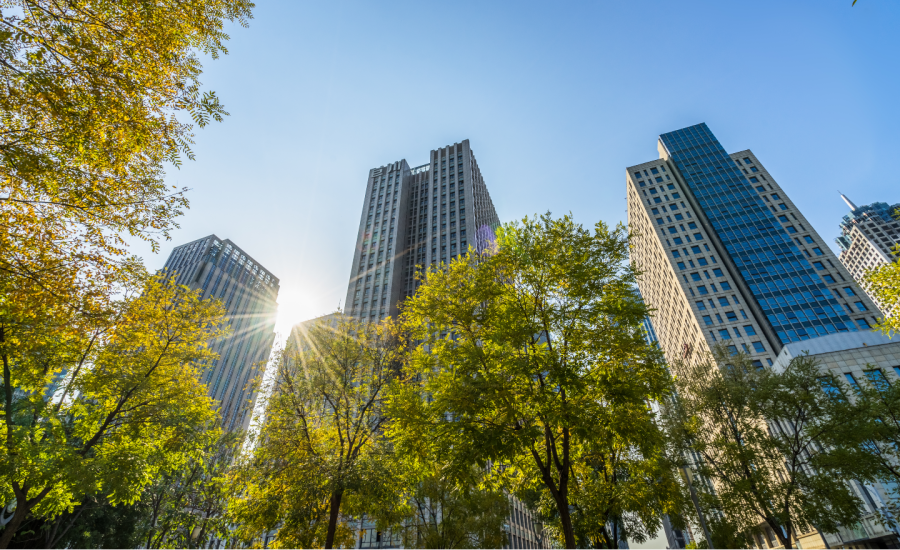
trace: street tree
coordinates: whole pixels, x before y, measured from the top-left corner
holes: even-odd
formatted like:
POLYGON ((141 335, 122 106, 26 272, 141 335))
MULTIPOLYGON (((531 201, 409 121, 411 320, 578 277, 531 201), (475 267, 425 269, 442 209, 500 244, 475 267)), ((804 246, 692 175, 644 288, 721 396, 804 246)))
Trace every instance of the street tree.
POLYGON ((426 441, 439 441, 452 469, 461 473, 472 466, 502 465, 506 486, 515 491, 539 487, 556 512, 549 520, 559 535, 559 544, 574 549, 577 531, 594 541, 603 537, 599 519, 586 517, 598 511, 627 515, 637 503, 619 492, 620 484, 646 485, 647 511, 640 516, 652 524, 655 513, 673 510, 680 496, 672 491, 671 471, 653 466, 663 451, 650 402, 668 395, 671 383, 658 349, 645 341, 641 322, 650 312, 633 288, 639 274, 628 262, 628 234, 622 225, 612 229, 600 221, 592 232, 575 223, 570 216, 555 219, 549 214, 498 228, 495 245, 484 255, 471 251, 443 267, 431 268, 415 296, 406 301, 401 322, 416 346, 408 355, 403 385, 390 399, 388 410, 392 421, 389 432, 397 452, 411 452, 426 441), (599 508, 593 507, 599 497, 605 499, 599 508), (618 475, 626 469, 631 477, 618 475))
POLYGON ((203 437, 216 414, 205 387, 199 380, 200 372, 215 356, 207 344, 225 335, 224 310, 219 302, 200 299, 199 293, 173 283, 170 278, 149 275, 131 294, 114 302, 103 317, 66 318, 77 327, 53 326, 55 312, 38 309, 30 313, 33 324, 0 311, 0 357, 3 369, 0 432, 0 502, 15 503, 15 514, 0 535, 0 548, 6 548, 28 513, 48 520, 78 505, 84 495, 102 495, 112 504, 136 502, 149 482, 164 472, 183 467, 192 450, 203 443, 203 437))
POLYGON ((878 301, 886 314, 875 327, 889 336, 900 332, 900 262, 897 258, 900 254, 900 245, 894 249, 895 261, 878 266, 866 272, 861 281, 873 298, 878 301))
POLYGON ((237 471, 234 482, 240 490, 230 507, 241 537, 250 541, 262 532, 276 530, 276 547, 317 546, 330 548, 352 544, 353 534, 345 519, 366 513, 369 500, 363 497, 380 485, 393 483, 390 472, 391 450, 382 437, 385 418, 382 410, 388 384, 394 378, 400 356, 399 341, 390 322, 375 324, 335 314, 312 326, 302 334, 301 342, 276 356, 274 376, 269 385, 265 421, 256 441, 253 453, 237 471))
POLYGON ((761 524, 767 525, 785 548, 793 548, 799 534, 815 529, 821 533, 836 532, 839 525, 854 525, 863 517, 863 505, 850 486, 850 480, 871 480, 873 475, 872 463, 860 447, 842 438, 847 429, 863 429, 866 420, 841 397, 839 380, 806 354, 793 358, 784 370, 765 369, 746 354, 720 347, 710 356, 690 363, 680 362, 672 366, 677 375, 678 399, 665 408, 667 429, 685 456, 695 455, 700 459, 691 465, 700 478, 709 480, 712 485, 696 483, 704 509, 719 510, 742 531, 752 532, 761 524))

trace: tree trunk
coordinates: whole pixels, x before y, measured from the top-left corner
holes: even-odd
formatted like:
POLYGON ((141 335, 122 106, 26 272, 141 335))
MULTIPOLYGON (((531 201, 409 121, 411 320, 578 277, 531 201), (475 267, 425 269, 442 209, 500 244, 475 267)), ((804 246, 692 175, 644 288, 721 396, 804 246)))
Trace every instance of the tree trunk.
POLYGON ((556 500, 557 506, 561 521, 565 544, 565 548, 570 549, 577 548, 574 533, 568 502, 566 497, 561 494, 559 494, 556 500))
POLYGON ((0 534, 0 549, 4 549, 8 548, 19 526, 26 516, 28 511, 25 504, 24 499, 17 499, 15 511, 12 518, 0 534))
POLYGON ((325 543, 324 548, 329 549, 333 548, 334 541, 339 514, 340 505, 343 491, 341 490, 337 490, 332 493, 330 501, 329 520, 325 543))

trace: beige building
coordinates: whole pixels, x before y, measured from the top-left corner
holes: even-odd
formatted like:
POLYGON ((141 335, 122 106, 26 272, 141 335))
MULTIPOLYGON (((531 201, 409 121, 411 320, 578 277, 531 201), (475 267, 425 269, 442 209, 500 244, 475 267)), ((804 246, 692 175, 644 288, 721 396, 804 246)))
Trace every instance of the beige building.
MULTIPOLYGON (((900 244, 900 204, 890 205, 878 202, 858 207, 848 197, 840 195, 851 210, 850 214, 844 216, 840 225, 842 235, 835 240, 842 250, 838 257, 857 282, 861 281, 865 272, 881 265, 896 261, 898 257, 894 253, 894 248, 900 244)), ((876 301, 883 311, 884 306, 876 301)), ((889 315, 895 312, 884 312, 889 315)))

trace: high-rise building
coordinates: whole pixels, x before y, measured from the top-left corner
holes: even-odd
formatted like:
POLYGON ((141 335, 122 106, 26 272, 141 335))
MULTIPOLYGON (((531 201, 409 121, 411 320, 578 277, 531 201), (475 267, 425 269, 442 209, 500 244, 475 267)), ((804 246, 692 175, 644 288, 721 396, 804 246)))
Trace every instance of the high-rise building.
POLYGON ((760 365, 771 365, 785 344, 832 334, 869 329, 881 315, 874 303, 868 298, 781 187, 749 149, 729 155, 704 123, 659 136, 658 147, 660 159, 627 168, 626 180, 629 223, 636 232, 631 258, 644 273, 638 284, 643 297, 655 311, 653 321, 657 336, 670 364, 677 359, 688 359, 720 342, 751 354, 760 365))
MULTIPOLYGON (((892 377, 890 364, 897 352, 886 344, 887 337, 869 332, 881 313, 750 149, 728 154, 705 124, 701 124, 659 136, 658 147, 660 159, 627 168, 626 180, 629 222, 635 233, 630 259, 644 272, 637 285, 645 301, 654 309, 652 328, 669 362, 702 360, 716 343, 749 353, 756 364, 782 370, 795 355, 809 349, 827 368, 850 381, 861 379, 873 364, 892 377), (860 349, 878 345, 877 351, 860 349)), ((873 544, 894 540, 892 531, 877 521, 878 510, 890 493, 880 486, 871 486, 848 480, 866 507, 866 530, 841 528, 839 533, 821 535, 814 530, 800 535, 798 544, 820 546, 824 537, 830 545, 873 544)), ((764 524, 754 536, 774 541, 774 536, 764 524)))
MULTIPOLYGON (((862 277, 866 271, 884 264, 898 261, 898 256, 894 254, 894 248, 900 245, 900 203, 890 206, 886 203, 878 202, 858 207, 847 197, 841 193, 842 198, 851 210, 850 214, 844 216, 840 226, 842 235, 835 240, 841 249, 839 259, 854 278, 865 289, 866 285, 862 283, 862 277)), ((876 304, 884 311, 884 305, 875 300, 876 304)), ((889 315, 896 312, 884 312, 889 315)))
POLYGON ((176 282, 194 289, 202 289, 202 299, 217 298, 224 304, 232 331, 230 335, 212 344, 220 356, 204 374, 210 395, 219 403, 224 429, 248 428, 257 394, 248 388, 248 383, 262 371, 269 356, 273 342, 279 280, 232 242, 211 235, 174 248, 163 269, 176 273, 176 282))
POLYGON ((499 221, 468 140, 459 143, 430 151, 428 163, 411 169, 404 159, 370 170, 368 177, 344 311, 351 315, 372 320, 396 315, 401 300, 416 293, 415 271, 448 262, 471 247, 480 252, 490 245, 499 221))

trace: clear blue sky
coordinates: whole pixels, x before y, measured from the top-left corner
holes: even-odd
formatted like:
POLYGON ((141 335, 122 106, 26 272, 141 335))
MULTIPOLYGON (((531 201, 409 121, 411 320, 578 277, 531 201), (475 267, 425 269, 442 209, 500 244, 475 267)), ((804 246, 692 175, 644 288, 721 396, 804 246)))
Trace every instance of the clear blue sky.
POLYGON ((571 213, 584 224, 625 220, 625 167, 656 158, 656 137, 663 132, 706 121, 729 152, 751 147, 825 238, 833 239, 845 207, 836 194, 839 188, 858 203, 900 201, 900 190, 890 162, 900 148, 898 97, 900 2, 863 0, 851 9, 849 0, 774 2, 627 2, 260 2, 249 28, 231 27, 230 55, 207 63, 203 83, 218 92, 232 116, 197 133, 196 160, 168 172, 171 183, 190 187, 191 208, 159 256, 137 247, 150 269, 162 266, 172 246, 212 233, 233 240, 281 279, 279 329, 335 309, 345 293, 368 169, 404 158, 413 166, 426 162, 428 150, 469 138, 502 221, 540 212, 571 213))

